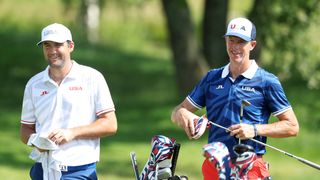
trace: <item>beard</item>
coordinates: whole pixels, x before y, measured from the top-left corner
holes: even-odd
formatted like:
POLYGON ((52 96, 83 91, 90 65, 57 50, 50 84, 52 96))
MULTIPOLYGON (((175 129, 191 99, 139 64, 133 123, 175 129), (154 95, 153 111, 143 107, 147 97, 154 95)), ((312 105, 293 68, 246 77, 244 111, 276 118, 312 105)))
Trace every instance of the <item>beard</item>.
POLYGON ((48 59, 48 65, 53 68, 57 68, 59 69, 64 67, 65 65, 65 60, 58 58, 53 59, 49 58, 48 59))

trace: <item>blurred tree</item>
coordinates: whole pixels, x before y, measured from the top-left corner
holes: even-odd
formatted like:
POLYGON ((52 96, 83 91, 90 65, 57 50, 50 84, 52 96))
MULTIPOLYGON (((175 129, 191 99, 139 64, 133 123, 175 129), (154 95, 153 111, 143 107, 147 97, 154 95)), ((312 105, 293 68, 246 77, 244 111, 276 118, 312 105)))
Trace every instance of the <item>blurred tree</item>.
MULTIPOLYGON (((79 24, 84 31, 83 32, 83 33, 86 38, 90 43, 94 44, 98 43, 99 39, 99 32, 100 18, 101 10, 105 1, 106 0, 82 0, 78 2, 80 3, 79 8, 78 14, 79 24)), ((70 0, 62 0, 65 6, 65 12, 68 12, 69 9, 72 8, 74 2, 77 3, 77 2, 70 0)))
POLYGON ((176 75, 178 84, 179 92, 182 96, 185 96, 207 71, 209 67, 218 67, 226 63, 226 54, 223 35, 225 30, 227 13, 228 0, 224 1, 216 0, 205 0, 205 6, 202 32, 203 32, 202 44, 203 48, 198 45, 198 41, 195 35, 195 27, 191 20, 189 7, 186 0, 178 0, 174 1, 168 0, 162 0, 162 3, 167 22, 169 37, 173 55, 173 59, 176 71, 176 75))
POLYGON ((227 9, 229 2, 228 0, 205 0, 204 9, 204 14, 202 30, 203 34, 202 37, 203 49, 203 53, 207 61, 211 68, 216 68, 226 64, 227 60, 227 55, 224 44, 224 40, 223 36, 225 32, 225 30, 228 12, 227 9))
MULTIPOLYGON (((282 79, 289 78, 294 74, 296 78, 303 78, 308 81, 309 87, 319 87, 320 83, 320 61, 318 57, 320 56, 319 46, 311 31, 319 26, 320 4, 320 0, 300 0, 292 1, 270 0, 266 1, 260 0, 252 0, 253 5, 247 16, 256 24, 258 32, 257 35, 258 45, 253 52, 252 57, 265 66, 271 65, 274 72, 282 79)), ((219 67, 227 62, 227 55, 225 49, 224 41, 221 37, 224 33, 228 15, 230 11, 228 8, 229 0, 224 1, 218 0, 204 0, 204 6, 203 19, 201 32, 202 38, 200 42, 197 35, 196 28, 191 19, 191 13, 188 5, 187 0, 161 0, 167 24, 168 34, 173 56, 173 60, 180 94, 185 95, 199 80, 209 67, 214 68, 219 67)), ((79 11, 78 19, 84 30, 83 32, 90 43, 96 43, 99 38, 100 13, 105 0, 83 0, 79 1, 63 0, 67 11, 73 3, 78 3, 79 11)), ((124 7, 144 3, 146 2, 142 0, 124 0, 120 1, 113 1, 124 7)))
POLYGON ((301 77, 307 80, 309 87, 316 88, 320 86, 320 60, 319 45, 312 32, 312 28, 319 28, 320 0, 300 0, 292 1, 270 0, 266 1, 262 0, 255 0, 251 13, 247 16, 256 23, 258 34, 258 47, 255 51, 256 57, 260 58, 260 53, 264 54, 262 62, 263 64, 272 66, 276 73, 283 79, 292 77, 295 78, 301 77), (314 76, 310 76, 311 73, 314 76))
POLYGON ((191 90, 194 85, 198 82, 201 77, 208 69, 207 64, 202 55, 196 38, 194 35, 195 33, 194 26, 191 20, 189 8, 185 0, 162 0, 162 2, 167 21, 167 25, 169 34, 170 43, 172 50, 173 56, 173 60, 175 68, 179 91, 181 95, 185 96, 185 94, 191 90))
MULTIPOLYGON (((253 52, 252 56, 264 65, 270 65, 278 76, 282 79, 288 78, 293 74, 297 77, 304 77, 308 82, 309 87, 319 87, 320 83, 320 55, 319 46, 313 35, 309 36, 311 27, 315 28, 319 25, 320 5, 320 0, 300 0, 292 1, 270 0, 266 1, 262 0, 254 0, 252 8, 246 16, 255 23, 257 30, 257 35, 258 45, 253 52), (313 74, 312 78, 309 74, 313 74)), ((227 9, 229 1, 211 0, 205 0, 204 8, 202 47, 198 46, 195 29, 190 17, 190 11, 186 0, 178 0, 174 1, 166 0, 162 0, 162 4, 167 21, 168 31, 176 72, 179 89, 181 95, 185 95, 198 81, 202 76, 207 68, 206 64, 213 68, 226 64, 226 56, 224 40, 220 37, 225 33, 226 21, 229 10, 227 9)))

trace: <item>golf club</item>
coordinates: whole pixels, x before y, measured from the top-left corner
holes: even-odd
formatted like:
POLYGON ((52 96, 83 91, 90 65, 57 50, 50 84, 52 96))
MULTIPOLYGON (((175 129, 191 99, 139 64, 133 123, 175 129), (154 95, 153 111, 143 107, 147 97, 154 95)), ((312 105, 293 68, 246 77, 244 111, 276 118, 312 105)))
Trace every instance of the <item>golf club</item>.
MULTIPOLYGON (((282 150, 267 144, 259 141, 255 139, 251 138, 252 139, 248 139, 259 144, 270 148, 280 152, 288 156, 296 159, 303 163, 316 169, 320 170, 320 165, 317 164, 305 159, 294 155, 282 150)), ((229 132, 231 131, 227 128, 215 123, 211 121, 208 121, 209 124, 210 122, 210 124, 223 129, 227 131, 225 132, 229 132)))
MULTIPOLYGON (((241 100, 240 113, 240 125, 243 121, 243 111, 245 106, 250 106, 251 104, 249 101, 245 100, 241 100)), ((241 140, 239 137, 238 141, 239 139, 238 144, 241 144, 241 140)))
POLYGON ((179 143, 175 143, 173 153, 172 160, 171 164, 172 163, 171 169, 172 175, 173 176, 174 176, 176 167, 179 154, 180 148, 181 145, 179 143))
POLYGON ((140 179, 139 174, 137 161, 136 157, 136 153, 134 152, 130 152, 130 156, 133 170, 135 175, 135 179, 138 180, 140 179))

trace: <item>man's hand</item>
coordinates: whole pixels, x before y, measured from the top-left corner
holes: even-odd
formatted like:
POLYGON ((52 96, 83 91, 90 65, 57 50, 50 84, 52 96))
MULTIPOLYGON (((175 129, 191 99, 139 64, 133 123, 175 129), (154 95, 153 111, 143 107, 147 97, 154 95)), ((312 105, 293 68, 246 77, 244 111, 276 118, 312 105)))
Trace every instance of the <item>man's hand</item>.
POLYGON ((230 131, 230 136, 235 136, 236 138, 243 139, 250 139, 254 137, 255 135, 254 129, 253 125, 249 124, 237 124, 233 125, 228 128, 230 131))
POLYGON ((184 130, 187 135, 189 139, 193 139, 191 138, 193 137, 195 133, 194 124, 194 119, 192 118, 191 118, 186 117, 182 118, 176 121, 177 125, 183 129, 184 129, 184 130))
POLYGON ((189 139, 193 139, 192 138, 195 134, 194 119, 198 119, 199 117, 192 113, 184 109, 181 109, 179 113, 179 118, 178 118, 171 120, 181 128, 184 129, 184 130, 187 135, 189 139))
POLYGON ((54 144, 60 145, 64 144, 68 142, 69 142, 74 139, 74 137, 73 133, 71 129, 57 129, 55 130, 49 134, 48 138, 52 141, 56 143, 54 144))
POLYGON ((189 139, 193 139, 192 138, 195 134, 194 119, 198 119, 200 117, 194 114, 194 112, 198 110, 198 109, 191 104, 186 98, 183 102, 176 107, 174 109, 171 115, 171 120, 180 127, 183 128, 189 139))

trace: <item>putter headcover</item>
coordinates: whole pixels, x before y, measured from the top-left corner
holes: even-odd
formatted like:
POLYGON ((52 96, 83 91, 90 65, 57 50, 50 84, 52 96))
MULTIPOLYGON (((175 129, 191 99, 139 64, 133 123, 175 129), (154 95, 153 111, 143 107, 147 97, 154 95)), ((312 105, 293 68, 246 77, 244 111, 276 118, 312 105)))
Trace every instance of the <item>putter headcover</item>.
POLYGON ((194 136, 191 137, 194 139, 199 139, 204 133, 206 129, 208 124, 208 120, 206 116, 204 115, 198 118, 196 118, 193 120, 195 132, 194 136))
MULTIPOLYGON (((236 179, 251 179, 248 177, 248 173, 252 168, 257 158, 257 156, 254 152, 250 151, 246 151, 248 152, 243 152, 242 154, 238 154, 238 156, 234 165, 231 166, 231 172, 230 177, 232 177, 236 179)), ((263 175, 261 178, 264 179, 263 175)))
POLYGON ((152 148, 150 156, 143 169, 140 176, 140 180, 149 180, 159 178, 157 179, 162 179, 161 177, 162 175, 165 179, 169 178, 163 176, 171 176, 171 157, 172 157, 175 140, 176 139, 166 137, 162 135, 158 135, 153 137, 151 142, 152 148))
POLYGON ((230 157, 228 149, 224 143, 218 142, 214 142, 203 146, 203 156, 213 163, 213 164, 217 169, 219 173, 219 179, 227 179, 228 176, 229 178, 230 170, 229 165, 230 157))

